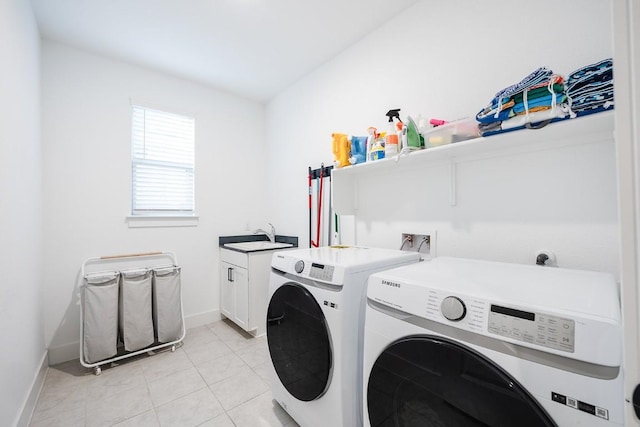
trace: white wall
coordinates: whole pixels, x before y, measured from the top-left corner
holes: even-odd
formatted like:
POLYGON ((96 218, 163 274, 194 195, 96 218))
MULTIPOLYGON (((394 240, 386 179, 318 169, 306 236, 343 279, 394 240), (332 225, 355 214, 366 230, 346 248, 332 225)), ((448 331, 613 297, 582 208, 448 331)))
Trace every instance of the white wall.
POLYGON ((45 335, 52 363, 77 357, 79 336, 79 313, 77 287, 80 267, 87 257, 162 250, 175 252, 183 269, 183 294, 185 317, 209 322, 219 316, 218 235, 243 232, 248 222, 253 227, 265 226, 262 208, 266 202, 263 151, 264 106, 220 91, 151 71, 113 61, 46 40, 43 44, 42 62, 45 219, 45 335), (125 218, 130 211, 130 150, 131 138, 130 99, 144 101, 171 111, 191 113, 196 116, 196 209, 200 219, 198 227, 158 228, 128 228, 125 218))
POLYGON ((0 356, 0 420, 8 426, 17 423, 35 380, 45 354, 43 326, 42 279, 41 268, 43 260, 42 217, 42 203, 39 76, 40 44, 38 32, 28 0, 8 0, 0 3, 0 61, 3 65, 0 81, 0 268, 3 278, 0 287, 0 335, 5 344, 0 356))
MULTIPOLYGON (((267 128, 272 200, 278 200, 271 216, 279 223, 287 220, 292 232, 306 242, 308 219, 306 168, 332 163, 331 132, 365 135, 368 125, 384 129, 387 109, 402 108, 402 117, 420 115, 450 120, 474 116, 500 89, 516 82, 542 64, 565 76, 578 67, 612 56, 611 2, 599 0, 543 1, 523 12, 522 4, 505 0, 484 1, 462 0, 454 2, 422 1, 277 96, 267 107, 267 128)), ((458 205, 449 207, 448 184, 449 168, 443 167, 385 175, 360 188, 355 234, 356 244, 395 248, 400 247, 401 233, 437 230, 438 255, 462 256, 532 264, 538 249, 554 250, 560 266, 618 272, 619 257, 616 199, 615 144, 602 143, 525 155, 466 162, 458 165, 458 205)))

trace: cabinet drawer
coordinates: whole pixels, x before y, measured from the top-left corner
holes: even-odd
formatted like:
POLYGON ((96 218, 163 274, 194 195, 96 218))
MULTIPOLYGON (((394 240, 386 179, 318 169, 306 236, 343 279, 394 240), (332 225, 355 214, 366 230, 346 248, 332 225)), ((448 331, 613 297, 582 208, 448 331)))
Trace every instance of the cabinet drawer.
POLYGON ((226 249, 221 249, 221 261, 229 263, 235 265, 239 267, 248 268, 248 255, 245 253, 235 251, 226 249))

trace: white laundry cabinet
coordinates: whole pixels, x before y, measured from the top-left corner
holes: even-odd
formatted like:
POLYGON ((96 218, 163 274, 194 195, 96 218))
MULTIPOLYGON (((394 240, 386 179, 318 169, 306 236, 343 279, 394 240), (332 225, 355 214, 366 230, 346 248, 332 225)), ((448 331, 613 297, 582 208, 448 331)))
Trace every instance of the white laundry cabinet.
POLYGON ((266 331, 266 314, 270 267, 273 250, 249 252, 242 252, 221 248, 220 282, 221 286, 221 314, 231 320, 243 329, 255 336, 265 335, 266 331))

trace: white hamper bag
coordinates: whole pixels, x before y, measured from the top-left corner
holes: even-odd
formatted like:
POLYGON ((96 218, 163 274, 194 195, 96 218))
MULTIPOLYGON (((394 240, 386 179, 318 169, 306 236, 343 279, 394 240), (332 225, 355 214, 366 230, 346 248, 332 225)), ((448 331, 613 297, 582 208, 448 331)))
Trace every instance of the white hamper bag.
POLYGON ((183 334, 183 322, 181 296, 180 267, 154 269, 153 310, 153 314, 157 338, 158 342, 165 343, 175 341, 181 339, 183 334))
POLYGON ((121 272, 120 312, 120 324, 122 340, 126 351, 135 351, 149 346, 154 343, 154 335, 152 315, 152 298, 151 294, 152 282, 152 275, 150 270, 137 270, 139 271, 121 272))
POLYGON ((83 310, 83 353, 85 362, 92 363, 100 361, 116 355, 117 351, 118 321, 119 274, 115 272, 102 275, 84 277, 83 296, 82 306, 83 310))

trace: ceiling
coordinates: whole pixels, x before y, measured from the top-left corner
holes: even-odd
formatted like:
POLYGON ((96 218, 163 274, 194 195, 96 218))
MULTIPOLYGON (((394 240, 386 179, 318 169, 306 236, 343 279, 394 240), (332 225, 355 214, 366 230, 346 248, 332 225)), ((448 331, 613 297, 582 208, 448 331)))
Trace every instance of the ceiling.
POLYGON ((157 70, 225 90, 265 103, 282 90, 339 53, 385 22, 420 0, 117 0, 31 0, 42 37, 110 57, 157 70))

